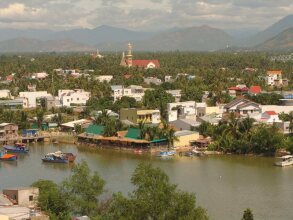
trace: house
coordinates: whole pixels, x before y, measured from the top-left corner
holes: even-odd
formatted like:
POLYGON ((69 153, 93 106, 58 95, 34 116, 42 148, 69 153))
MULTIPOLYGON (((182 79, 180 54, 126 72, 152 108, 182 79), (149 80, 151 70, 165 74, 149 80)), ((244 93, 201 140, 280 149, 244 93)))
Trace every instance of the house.
POLYGON ((218 106, 205 106, 203 107, 197 107, 196 109, 196 113, 197 117, 201 117, 206 115, 215 114, 220 114, 220 107, 218 106))
POLYGON ((169 103, 167 105, 168 123, 169 122, 175 121, 180 118, 192 117, 196 117, 195 101, 189 101, 185 102, 169 103))
POLYGON ((142 122, 150 124, 159 124, 161 121, 160 111, 154 109, 154 110, 130 108, 123 108, 121 109, 120 110, 120 120, 127 120, 133 123, 137 124, 140 122, 142 122))
POLYGON ((13 97, 11 94, 10 90, 0 90, 0 99, 12 99, 13 97))
POLYGON ((96 76, 98 77, 94 78, 100 82, 105 82, 109 83, 113 78, 113 75, 99 75, 101 76, 96 76))
POLYGON ((18 125, 11 123, 1 123, 0 126, 0 138, 3 139, 7 139, 5 140, 12 138, 18 137, 18 125))
POLYGON ((213 125, 218 125, 219 123, 222 119, 221 115, 213 113, 212 114, 201 116, 203 117, 199 117, 198 116, 197 121, 201 123, 203 122, 207 122, 213 125))
POLYGON ((35 73, 31 74, 31 78, 33 79, 42 80, 48 77, 48 74, 45 72, 38 72, 40 73, 35 73))
POLYGON ((19 93, 19 97, 24 99, 23 102, 23 108, 36 108, 37 106, 37 99, 49 97, 53 96, 46 91, 39 91, 37 92, 21 92, 19 93))
POLYGON ((167 74, 164 78, 165 83, 166 82, 170 82, 170 83, 174 81, 172 78, 172 76, 168 75, 167 74))
POLYGON ((148 85, 152 84, 157 85, 161 85, 162 84, 162 80, 156 77, 146 77, 148 78, 144 78, 144 83, 148 84, 148 85))
POLYGON ((35 207, 36 205, 37 200, 36 200, 39 194, 39 189, 35 187, 18 187, 16 188, 8 188, 3 190, 3 194, 10 198, 14 205, 17 205, 25 207, 35 207))
POLYGON ((180 131, 181 130, 190 130, 194 127, 196 127, 200 125, 201 123, 194 119, 178 119, 178 120, 170 122, 170 125, 175 128, 175 129, 180 131))
POLYGON ((72 106, 85 105, 90 98, 90 92, 87 92, 82 89, 76 89, 74 90, 59 90, 58 93, 58 97, 62 106, 66 106, 68 107, 72 106))
POLYGON ((262 113, 261 116, 260 121, 265 123, 272 124, 278 122, 282 122, 279 118, 278 114, 274 111, 266 111, 262 113))
POLYGON ((247 85, 239 85, 232 87, 228 88, 228 94, 233 97, 240 96, 241 96, 247 93, 249 89, 245 86, 247 85))
POLYGON ((249 94, 252 95, 256 95, 260 94, 262 90, 260 86, 251 86, 248 91, 249 94))
POLYGON ((158 60, 133 60, 132 50, 132 46, 129 42, 128 47, 128 52, 126 56, 125 57, 125 53, 123 51, 122 58, 120 64, 121 66, 130 67, 136 67, 145 69, 149 69, 160 68, 160 64, 158 60))
POLYGON ((175 148, 180 147, 184 147, 191 146, 191 142, 195 141, 199 139, 199 133, 197 132, 185 130, 181 130, 183 131, 177 131, 175 132, 175 136, 176 136, 178 140, 176 141, 174 141, 174 146, 175 148))
POLYGON ((45 108, 48 110, 50 110, 56 107, 55 97, 51 96, 46 97, 44 98, 45 100, 45 108))
POLYGON ((113 85, 112 87, 111 85, 112 95, 114 102, 120 99, 124 96, 130 97, 135 99, 137 101, 142 101, 143 98, 145 93, 146 88, 144 88, 141 86, 134 85, 130 85, 130 86, 125 88, 124 86, 120 85, 113 85))
POLYGON ((91 121, 91 120, 84 119, 80 119, 80 120, 71 121, 66 123, 61 124, 61 130, 66 131, 74 131, 75 125, 79 125, 83 128, 87 128, 90 125, 91 121))
POLYGON ((182 95, 181 94, 181 90, 166 90, 167 93, 172 95, 175 99, 175 102, 180 102, 181 97, 182 95))
POLYGON ((292 134, 292 130, 290 130, 290 122, 288 121, 282 122, 282 121, 280 122, 276 122, 275 125, 277 125, 279 129, 280 129, 283 134, 292 134))
POLYGON ((288 85, 288 81, 287 79, 283 79, 282 76, 282 71, 280 70, 269 70, 268 72, 267 70, 267 75, 265 79, 266 80, 266 84, 269 86, 274 86, 279 87, 286 86, 288 85))
POLYGON ((224 109, 226 113, 232 113, 232 112, 241 114, 242 115, 247 115, 255 113, 261 113, 261 110, 260 105, 247 99, 241 98, 240 98, 232 101, 224 106, 224 109))
POLYGON ((283 105, 288 106, 293 106, 293 94, 287 94, 282 96, 284 97, 283 98, 279 100, 281 101, 283 105))

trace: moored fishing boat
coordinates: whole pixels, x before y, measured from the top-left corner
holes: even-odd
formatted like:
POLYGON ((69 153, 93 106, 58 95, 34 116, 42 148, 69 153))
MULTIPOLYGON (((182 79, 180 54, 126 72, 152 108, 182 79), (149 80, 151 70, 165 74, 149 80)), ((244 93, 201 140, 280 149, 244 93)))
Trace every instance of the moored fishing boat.
POLYGON ((276 166, 281 166, 281 167, 293 165, 293 155, 287 155, 277 158, 280 160, 276 162, 275 163, 276 166))
POLYGON ((5 153, 7 152, 1 151, 0 152, 0 161, 16 161, 17 159, 17 155, 9 154, 5 153))
POLYGON ((3 148, 5 150, 8 152, 17 153, 28 153, 29 151, 29 150, 26 146, 25 144, 21 143, 17 143, 12 146, 8 145, 4 145, 3 148))
POLYGON ((42 160, 43 162, 54 163, 68 163, 69 161, 68 159, 63 156, 58 156, 53 153, 48 153, 50 154, 45 155, 44 159, 43 157, 42 160))
POLYGON ((160 157, 165 157, 172 156, 176 155, 176 152, 174 151, 162 151, 160 152, 159 153, 157 156, 160 157))
POLYGON ((50 153, 52 154, 56 155, 55 156, 67 158, 68 160, 68 162, 74 162, 75 158, 76 160, 76 155, 75 155, 72 153, 64 153, 61 151, 57 151, 54 153, 50 153))

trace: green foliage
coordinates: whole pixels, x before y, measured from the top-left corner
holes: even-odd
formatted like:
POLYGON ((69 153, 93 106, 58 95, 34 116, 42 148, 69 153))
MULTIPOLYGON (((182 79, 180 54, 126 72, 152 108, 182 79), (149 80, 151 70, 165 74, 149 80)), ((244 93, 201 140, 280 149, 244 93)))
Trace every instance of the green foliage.
POLYGON ((96 173, 92 174, 86 162, 82 161, 81 163, 74 166, 72 170, 72 174, 69 178, 64 181, 62 185, 62 189, 67 198, 67 204, 69 205, 71 212, 76 214, 92 216, 97 214, 98 210, 98 201, 97 197, 101 195, 104 191, 104 187, 105 183, 103 179, 96 173))
POLYGON ((283 97, 282 95, 274 93, 262 93, 255 96, 246 95, 248 96, 246 97, 252 101, 253 101, 262 105, 280 105, 281 103, 280 99, 284 98, 283 97))
POLYGON ((140 164, 136 169, 131 179, 132 184, 135 186, 135 190, 129 194, 129 198, 124 197, 121 193, 115 194, 109 212, 105 217, 105 219, 121 219, 134 220, 138 219, 142 220, 155 219, 167 220, 178 219, 200 219, 204 220, 208 218, 204 209, 196 206, 196 200, 194 194, 191 194, 178 190, 176 185, 170 183, 167 175, 161 170, 157 168, 153 168, 150 164, 140 164))
POLYGON ((164 89, 160 88, 153 90, 147 90, 143 99, 143 105, 149 109, 159 109, 163 118, 166 118, 166 113, 167 103, 173 102, 175 101, 174 97, 170 94, 167 93, 164 89))
POLYGON ((253 220, 254 218, 251 210, 250 209, 246 209, 244 212, 242 219, 243 220, 253 220))
POLYGON ((63 220, 67 220, 71 219, 70 216, 69 208, 67 204, 66 198, 62 192, 58 185, 51 181, 47 180, 40 180, 32 184, 32 186, 35 187, 39 188, 39 194, 37 204, 38 202, 38 206, 50 216, 50 219, 63 220))

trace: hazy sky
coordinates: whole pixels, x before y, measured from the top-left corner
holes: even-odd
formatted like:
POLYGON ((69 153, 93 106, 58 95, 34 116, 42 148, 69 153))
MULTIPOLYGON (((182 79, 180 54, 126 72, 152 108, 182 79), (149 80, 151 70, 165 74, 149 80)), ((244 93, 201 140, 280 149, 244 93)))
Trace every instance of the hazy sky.
POLYGON ((269 25, 277 21, 286 15, 293 14, 293 0, 204 0, 200 1, 194 0, 18 0, 0 0, 0 27, 27 28, 69 29, 78 27, 93 28, 102 25, 109 25, 131 29, 144 30, 159 30, 173 27, 190 26, 197 26, 205 24, 215 27, 227 29, 240 28, 252 28, 263 29, 269 25))

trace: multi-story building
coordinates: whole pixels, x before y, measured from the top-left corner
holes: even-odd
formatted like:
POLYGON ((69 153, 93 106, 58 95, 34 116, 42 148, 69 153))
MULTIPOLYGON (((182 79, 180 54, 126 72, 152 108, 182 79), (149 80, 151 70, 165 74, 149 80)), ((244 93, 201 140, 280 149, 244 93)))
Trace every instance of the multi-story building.
POLYGON ((195 114, 196 114, 195 101, 188 101, 186 102, 168 103, 167 106, 168 120, 169 122, 174 121, 175 121, 180 118, 185 118, 189 116, 193 116, 196 117, 195 114))
POLYGON ((280 70, 275 70, 271 71, 267 71, 267 75, 265 79, 266 80, 266 84, 269 86, 274 86, 278 87, 287 86, 288 84, 288 80, 283 78, 282 77, 282 71, 280 70))
POLYGON ((23 108, 36 108, 37 106, 37 100, 41 98, 51 97, 52 95, 50 94, 46 91, 39 91, 35 92, 20 92, 19 95, 20 98, 23 98, 23 108))
POLYGON ((87 92, 82 89, 76 89, 74 90, 59 90, 58 93, 58 97, 62 106, 66 106, 68 107, 72 106, 85 105, 90 98, 90 92, 87 92))
POLYGON ((175 98, 175 102, 180 102, 181 96, 181 90, 166 90, 166 92, 170 94, 175 98))
POLYGON ((112 97, 114 98, 114 102, 120 99, 124 96, 131 97, 135 99, 137 101, 142 101, 146 89, 141 86, 134 85, 130 85, 130 86, 126 88, 121 85, 113 85, 115 86, 111 86, 112 92, 112 97))
POLYGON ((158 110, 148 110, 132 108, 122 108, 120 111, 120 120, 127 120, 133 123, 137 124, 140 122, 142 122, 150 124, 159 124, 161 121, 160 111, 158 110))

